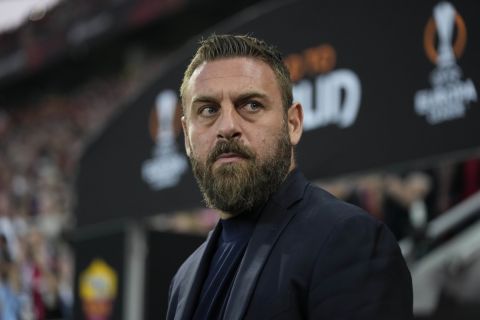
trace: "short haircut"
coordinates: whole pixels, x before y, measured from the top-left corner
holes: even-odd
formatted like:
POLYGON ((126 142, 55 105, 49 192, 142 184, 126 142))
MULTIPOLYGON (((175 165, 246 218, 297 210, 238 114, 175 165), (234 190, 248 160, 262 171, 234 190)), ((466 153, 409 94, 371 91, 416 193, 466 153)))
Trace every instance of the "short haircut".
POLYGON ((289 72, 286 66, 283 62, 281 53, 274 47, 268 44, 264 41, 247 35, 228 35, 230 34, 220 35, 213 34, 207 38, 200 41, 199 46, 184 74, 183 80, 180 89, 180 93, 183 108, 185 103, 184 98, 186 87, 194 71, 203 63, 224 58, 247 57, 258 59, 269 65, 273 71, 277 79, 280 89, 285 112, 293 103, 292 84, 289 72))

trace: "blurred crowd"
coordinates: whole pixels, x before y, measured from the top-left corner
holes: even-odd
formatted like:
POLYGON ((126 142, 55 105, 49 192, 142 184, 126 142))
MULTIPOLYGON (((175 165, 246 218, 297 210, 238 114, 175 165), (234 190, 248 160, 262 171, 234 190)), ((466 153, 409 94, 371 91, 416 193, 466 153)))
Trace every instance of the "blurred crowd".
POLYGON ((100 131, 114 112, 146 82, 148 77, 153 77, 158 60, 139 59, 138 54, 134 54, 117 74, 90 79, 67 92, 46 92, 34 97, 21 97, 10 105, 0 105, 0 300, 0 320, 30 319, 34 320, 67 319, 71 317, 73 301, 73 255, 66 236, 75 223, 72 211, 75 199, 72 188, 78 161, 87 142, 100 131))
POLYGON ((323 187, 339 197, 363 208, 387 224, 399 241, 408 236, 416 236, 423 231, 428 223, 480 190, 480 157, 473 154, 470 158, 461 161, 445 160, 426 168, 416 169, 410 169, 402 172, 393 170, 362 175, 357 177, 347 177, 319 183, 323 187))

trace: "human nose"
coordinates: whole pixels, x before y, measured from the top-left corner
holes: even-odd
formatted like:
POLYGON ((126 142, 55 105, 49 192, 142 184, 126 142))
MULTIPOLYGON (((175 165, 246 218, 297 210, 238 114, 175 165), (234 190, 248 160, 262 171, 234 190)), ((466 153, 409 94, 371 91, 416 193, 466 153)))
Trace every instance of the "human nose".
POLYGON ((219 139, 224 139, 229 140, 235 138, 239 138, 241 135, 241 133, 239 125, 239 121, 237 117, 235 112, 235 108, 231 107, 226 108, 222 108, 222 112, 218 122, 218 126, 217 137, 219 139))

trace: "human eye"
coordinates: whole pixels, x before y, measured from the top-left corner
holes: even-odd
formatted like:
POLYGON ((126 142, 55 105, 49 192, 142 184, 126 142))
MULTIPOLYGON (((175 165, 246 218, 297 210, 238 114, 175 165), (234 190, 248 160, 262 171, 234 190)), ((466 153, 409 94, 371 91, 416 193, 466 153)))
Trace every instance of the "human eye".
POLYGON ((211 117, 217 113, 218 109, 217 107, 210 105, 206 105, 198 109, 198 114, 203 117, 211 117))
POLYGON ((246 111, 254 113, 259 111, 259 110, 263 108, 263 105, 260 103, 256 101, 252 100, 253 101, 247 101, 244 105, 243 107, 246 111))

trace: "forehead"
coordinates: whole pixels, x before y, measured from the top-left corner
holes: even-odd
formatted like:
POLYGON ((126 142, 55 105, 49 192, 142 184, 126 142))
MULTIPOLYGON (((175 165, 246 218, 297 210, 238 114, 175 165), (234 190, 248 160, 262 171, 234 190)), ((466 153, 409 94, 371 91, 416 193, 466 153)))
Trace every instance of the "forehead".
POLYGON ((243 76, 254 77, 260 78, 262 75, 273 76, 273 72, 268 64, 259 59, 250 57, 230 57, 228 58, 221 58, 210 61, 205 61, 196 69, 192 75, 192 78, 203 79, 207 77, 243 76))
POLYGON ((206 94, 219 95, 240 93, 246 90, 254 90, 261 91, 270 96, 276 96, 280 97, 280 91, 277 79, 271 67, 266 63, 258 59, 246 57, 234 57, 205 62, 194 71, 188 82, 185 94, 187 104, 191 102, 192 97, 198 94, 206 94))

